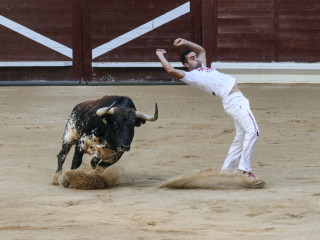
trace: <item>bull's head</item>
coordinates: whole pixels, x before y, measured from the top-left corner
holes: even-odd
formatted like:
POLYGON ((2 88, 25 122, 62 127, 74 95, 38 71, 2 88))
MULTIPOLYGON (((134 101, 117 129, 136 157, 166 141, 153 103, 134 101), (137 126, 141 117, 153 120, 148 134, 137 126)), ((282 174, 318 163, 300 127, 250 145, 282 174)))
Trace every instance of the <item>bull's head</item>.
POLYGON ((134 136, 134 127, 143 124, 147 121, 156 121, 158 117, 158 108, 156 103, 154 116, 150 116, 144 113, 135 110, 131 108, 123 107, 113 107, 115 103, 107 107, 101 108, 96 111, 96 114, 101 117, 103 121, 107 126, 107 131, 105 135, 105 139, 108 143, 109 147, 113 150, 122 152, 130 150, 130 146, 134 136))

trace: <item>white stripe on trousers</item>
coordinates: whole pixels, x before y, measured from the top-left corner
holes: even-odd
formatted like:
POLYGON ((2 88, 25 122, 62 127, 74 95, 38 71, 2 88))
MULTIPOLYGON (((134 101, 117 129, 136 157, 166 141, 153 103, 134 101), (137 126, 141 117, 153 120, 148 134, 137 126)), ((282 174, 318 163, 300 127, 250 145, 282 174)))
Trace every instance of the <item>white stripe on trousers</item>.
POLYGON ((257 123, 251 110, 249 102, 241 92, 237 92, 230 95, 224 100, 223 105, 224 109, 228 115, 233 118, 236 131, 236 135, 232 144, 231 145, 227 156, 222 167, 222 171, 229 170, 237 171, 238 169, 247 172, 251 171, 251 164, 252 158, 256 144, 259 134, 259 129, 257 123))

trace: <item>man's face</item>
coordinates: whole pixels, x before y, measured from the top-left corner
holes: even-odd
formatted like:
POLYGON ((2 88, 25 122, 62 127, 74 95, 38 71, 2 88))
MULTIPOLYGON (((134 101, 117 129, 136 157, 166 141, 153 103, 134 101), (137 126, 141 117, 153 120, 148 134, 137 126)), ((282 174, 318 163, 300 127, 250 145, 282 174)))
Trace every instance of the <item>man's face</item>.
POLYGON ((189 71, 192 70, 199 68, 202 66, 202 62, 199 59, 195 52, 191 52, 187 55, 186 56, 187 60, 187 64, 186 62, 185 65, 188 69, 189 71))

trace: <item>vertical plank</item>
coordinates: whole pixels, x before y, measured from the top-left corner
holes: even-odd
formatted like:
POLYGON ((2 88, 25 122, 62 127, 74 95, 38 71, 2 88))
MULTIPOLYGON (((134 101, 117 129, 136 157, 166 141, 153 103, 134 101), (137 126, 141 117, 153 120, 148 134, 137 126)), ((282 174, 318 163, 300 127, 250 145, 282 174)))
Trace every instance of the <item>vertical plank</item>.
POLYGON ((279 1, 281 0, 274 0, 274 61, 279 61, 279 1))
POLYGON ((83 81, 86 83, 92 81, 92 54, 91 35, 91 30, 92 20, 91 15, 92 5, 92 1, 90 0, 82 0, 82 53, 82 61, 83 81))
POLYGON ((82 25, 82 21, 81 12, 82 6, 81 1, 83 0, 72 0, 72 32, 73 64, 73 77, 75 81, 77 81, 81 82, 82 78, 82 25))
POLYGON ((274 61, 275 52, 274 51, 275 48, 274 43, 275 39, 274 24, 274 0, 261 0, 257 1, 249 0, 217 0, 218 4, 218 22, 218 60, 221 61, 251 62, 249 61, 263 62, 274 61))
POLYGON ((214 1, 213 6, 213 34, 212 38, 213 50, 213 61, 218 61, 219 56, 218 55, 218 24, 219 26, 218 17, 218 0, 212 0, 214 1))
POLYGON ((191 21, 192 21, 191 26, 191 30, 190 28, 192 38, 191 41, 193 41, 199 44, 201 44, 201 28, 198 26, 201 25, 201 24, 202 19, 201 16, 202 9, 201 8, 201 0, 193 0, 195 1, 190 1, 190 5, 191 21))
POLYGON ((212 61, 214 61, 217 57, 217 51, 216 53, 217 47, 217 17, 216 0, 203 0, 202 3, 202 34, 201 32, 202 38, 202 44, 206 51, 207 62, 207 66, 210 66, 212 61))
POLYGON ((281 0, 279 3, 279 38, 278 42, 279 46, 279 61, 311 62, 320 62, 320 15, 319 0, 298 1, 290 0, 281 0))

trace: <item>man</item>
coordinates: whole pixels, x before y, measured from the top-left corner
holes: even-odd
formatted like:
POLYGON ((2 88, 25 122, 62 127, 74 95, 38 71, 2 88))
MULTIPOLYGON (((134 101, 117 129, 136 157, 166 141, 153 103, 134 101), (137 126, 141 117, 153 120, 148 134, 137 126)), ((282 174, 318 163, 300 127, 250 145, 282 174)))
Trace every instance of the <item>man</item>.
POLYGON ((239 170, 251 180, 257 180, 256 184, 262 184, 262 181, 258 180, 254 174, 252 173, 251 166, 252 157, 259 134, 259 129, 253 114, 250 109, 249 102, 240 91, 237 85, 236 79, 229 75, 221 73, 214 69, 206 67, 206 56, 205 49, 200 45, 184 39, 179 38, 174 41, 173 45, 179 47, 186 47, 190 49, 181 54, 181 62, 188 70, 188 72, 174 68, 167 60, 164 55, 167 52, 163 49, 157 49, 156 54, 165 70, 172 76, 181 80, 190 85, 210 94, 214 94, 222 100, 223 106, 226 113, 233 118, 236 131, 236 135, 232 144, 231 145, 227 156, 222 167, 222 171, 232 171, 236 172, 239 170))

